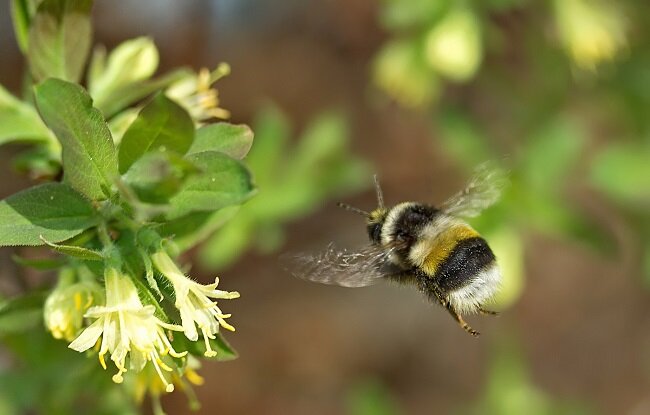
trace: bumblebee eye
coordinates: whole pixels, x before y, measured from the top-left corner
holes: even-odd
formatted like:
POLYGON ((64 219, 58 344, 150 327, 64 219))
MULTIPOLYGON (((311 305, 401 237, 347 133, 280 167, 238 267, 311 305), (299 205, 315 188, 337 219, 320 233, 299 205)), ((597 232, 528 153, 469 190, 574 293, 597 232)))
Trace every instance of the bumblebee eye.
POLYGON ((373 242, 378 243, 381 241, 381 231, 382 227, 380 223, 374 223, 376 224, 372 224, 368 225, 368 233, 370 238, 373 242))

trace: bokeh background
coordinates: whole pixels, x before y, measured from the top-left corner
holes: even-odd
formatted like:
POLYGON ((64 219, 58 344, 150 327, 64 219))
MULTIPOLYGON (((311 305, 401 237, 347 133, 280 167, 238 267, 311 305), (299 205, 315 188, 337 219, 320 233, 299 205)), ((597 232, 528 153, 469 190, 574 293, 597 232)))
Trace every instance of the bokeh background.
MULTIPOLYGON (((260 189, 259 195, 185 260, 195 260, 193 275, 205 282, 218 273, 225 289, 237 289, 243 297, 227 305, 238 331, 227 337, 241 356, 232 362, 202 364, 206 384, 195 389, 202 406, 197 413, 250 414, 622 414, 650 414, 650 5, 640 1, 559 0, 543 2, 524 0, 315 0, 307 1, 217 0, 213 1, 125 0, 95 4, 95 41, 111 48, 129 38, 144 35, 152 37, 161 52, 161 71, 181 65, 214 67, 225 60, 233 73, 218 84, 222 106, 231 111, 233 122, 250 124, 257 135, 248 160, 260 189), (338 199, 367 210, 375 206, 371 175, 379 174, 388 204, 409 200, 439 203, 462 186, 476 164, 493 159, 510 171, 512 183, 501 202, 473 223, 495 249, 505 273, 504 289, 494 306, 502 311, 500 318, 468 317, 469 322, 484 334, 478 340, 466 335, 441 309, 429 303, 414 289, 387 284, 359 290, 309 284, 290 276, 278 258, 284 252, 316 252, 331 242, 349 249, 367 242, 361 218, 336 208, 338 199)), ((73 353, 60 344, 58 354, 40 357, 41 373, 23 362, 26 355, 39 353, 39 342, 53 342, 34 332, 19 356, 0 350, 3 389, 0 401, 52 401, 28 413, 70 413, 65 383, 72 369, 55 365, 57 358, 73 353)), ((0 83, 18 93, 24 64, 12 33, 8 2, 0 3, 0 83)), ((8 162, 20 146, 4 146, 0 196, 7 196, 29 183, 8 162)), ((2 252, 1 287, 5 294, 20 291, 9 249, 2 252)), ((183 394, 177 392, 163 399, 168 414, 191 413, 183 394)), ((83 402, 119 400, 121 395, 108 391, 102 396, 81 396, 83 402)), ((52 277, 29 275, 27 284, 46 284, 52 277)))

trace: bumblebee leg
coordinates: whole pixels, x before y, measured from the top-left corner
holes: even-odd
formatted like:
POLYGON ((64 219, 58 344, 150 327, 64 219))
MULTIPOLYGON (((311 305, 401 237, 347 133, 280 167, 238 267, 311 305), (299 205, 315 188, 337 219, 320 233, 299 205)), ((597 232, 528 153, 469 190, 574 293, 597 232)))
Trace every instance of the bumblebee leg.
POLYGON ((477 338, 481 333, 471 328, 468 323, 465 322, 461 315, 456 312, 453 308, 449 302, 446 302, 445 307, 450 314, 467 333, 477 338))
POLYGON ((487 310, 481 307, 479 307, 478 310, 480 314, 486 315, 499 316, 500 313, 495 311, 489 310, 487 310))
POLYGON ((471 328, 467 322, 465 322, 461 315, 456 312, 451 304, 442 294, 438 289, 434 289, 434 292, 437 299, 441 304, 465 331, 472 336, 477 337, 481 334, 477 331, 471 328))

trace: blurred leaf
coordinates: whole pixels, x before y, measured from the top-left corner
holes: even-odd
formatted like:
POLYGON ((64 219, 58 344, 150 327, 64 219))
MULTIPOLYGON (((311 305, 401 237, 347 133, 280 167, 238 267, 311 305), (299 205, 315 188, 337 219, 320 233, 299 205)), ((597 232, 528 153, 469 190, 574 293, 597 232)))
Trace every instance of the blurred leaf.
POLYGON ((346 415, 395 415, 401 413, 394 399, 390 394, 390 390, 377 381, 373 380, 368 380, 358 383, 351 388, 348 394, 346 415))
POLYGON ((110 195, 113 181, 117 176, 117 157, 109 129, 100 112, 92 106, 92 100, 80 86, 56 79, 48 79, 35 88, 35 96, 38 109, 46 123, 54 132, 63 147, 63 156, 64 180, 76 189, 91 199, 100 201, 110 195))
POLYGON ((220 152, 207 151, 189 155, 185 158, 197 166, 202 172, 189 178, 178 193, 170 199, 171 209, 168 216, 169 219, 177 218, 191 212, 202 211, 214 211, 227 206, 240 204, 253 195, 254 191, 251 175, 244 165, 220 152))
POLYGON ((43 245, 42 237, 54 242, 58 242, 71 238, 97 223, 98 219, 91 204, 79 194, 67 185, 59 183, 49 183, 26 189, 0 201, 0 246, 29 245, 43 245))
POLYGON ((147 37, 138 37, 123 42, 110 52, 107 60, 105 50, 101 47, 96 48, 92 58, 88 73, 88 90, 100 109, 102 104, 115 91, 129 86, 137 82, 150 78, 157 69, 159 60, 158 50, 152 40, 147 37))
POLYGON ((0 85, 0 145, 12 141, 46 141, 55 140, 52 134, 44 124, 37 112, 32 106, 15 98, 5 88, 0 85))
POLYGON ((562 186, 571 173, 571 169, 576 165, 584 147, 584 141, 583 133, 573 124, 567 120, 556 119, 543 126, 529 138, 521 158, 522 179, 529 190, 545 194, 561 194, 562 186))
POLYGON ((11 0, 11 7, 12 21, 13 23, 15 36, 19 47, 22 52, 26 53, 28 49, 28 45, 29 31, 32 19, 36 11, 37 2, 33 0, 11 0))
POLYGON ((52 153, 46 148, 39 146, 35 146, 23 152, 16 155, 12 160, 13 168, 22 173, 27 174, 32 178, 40 180, 55 180, 58 176, 61 170, 61 166, 60 161, 55 159, 52 153))
POLYGON ((527 5, 527 3, 530 3, 530 0, 484 0, 482 3, 488 8, 493 11, 504 12, 514 8, 520 8, 527 5))
MULTIPOLYGON (((203 245, 199 255, 201 263, 213 269, 222 269, 224 268, 245 252, 246 248, 252 243, 261 239, 259 233, 256 233, 254 219, 244 211, 226 223, 203 245)), ((253 203, 254 199, 249 203, 253 203)))
POLYGON ((144 154, 148 152, 171 151, 183 156, 190 147, 194 138, 194 124, 187 112, 180 106, 160 92, 151 102, 144 107, 125 133, 121 141, 118 156, 120 173, 126 172, 130 166, 144 154))
POLYGON ((256 115, 253 130, 255 133, 255 144, 246 158, 249 166, 254 173, 261 189, 265 188, 273 183, 282 172, 276 167, 281 166, 289 138, 290 130, 289 122, 285 115, 275 106, 269 105, 265 107, 256 115))
POLYGON ((24 258, 17 255, 13 255, 12 258, 16 263, 22 266, 42 271, 58 269, 66 263, 60 259, 47 258, 41 259, 24 258))
POLYGON ((238 159, 243 159, 250 150, 253 140, 253 131, 246 125, 236 125, 222 122, 205 125, 196 131, 196 136, 188 154, 198 153, 204 151, 218 151, 228 155, 233 158, 238 159))
POLYGON ((429 0, 385 0, 381 10, 380 21, 384 27, 390 30, 395 30, 410 29, 425 26, 438 19, 443 12, 449 7, 449 0, 439 0, 435 1, 429 0))
POLYGON ((34 329, 37 325, 42 324, 42 308, 47 294, 41 291, 35 291, 25 295, 0 302, 0 337, 4 336, 10 333, 29 331, 34 329))
POLYGON ((493 160, 495 157, 495 151, 490 147, 489 139, 471 119, 459 109, 451 109, 443 112, 441 117, 437 120, 437 126, 440 131, 436 138, 439 139, 442 145, 450 156, 455 160, 461 163, 466 169, 470 171, 483 162, 487 160, 493 160))
MULTIPOLYGON (((236 215, 241 206, 231 206, 219 210, 215 212, 198 212, 189 214, 174 220, 168 221, 162 224, 158 231, 162 237, 168 237, 173 238, 175 244, 181 252, 187 250, 201 242, 210 236, 218 229, 228 224, 231 219, 236 215)), ((218 254, 218 250, 213 253, 218 254)))
POLYGON ((637 206, 640 210, 647 209, 650 204, 650 146, 631 144, 612 144, 600 152, 592 162, 590 174, 590 179, 598 188, 617 201, 633 206, 637 206))
POLYGON ((553 399, 533 384, 528 373, 525 361, 516 344, 506 338, 500 341, 491 360, 486 387, 482 397, 476 403, 459 412, 464 414, 518 415, 523 414, 538 415, 575 415, 592 413, 586 405, 579 403, 553 399))
POLYGON ((144 155, 132 165, 123 177, 124 181, 130 185, 140 200, 146 203, 161 204, 168 203, 170 197, 177 193, 185 181, 190 175, 199 171, 197 167, 187 160, 176 154, 169 152, 149 152, 144 155))
POLYGON ((28 59, 33 77, 38 82, 49 77, 54 77, 73 82, 78 82, 81 78, 91 44, 91 33, 90 12, 92 5, 92 0, 44 0, 40 4, 31 24, 28 43, 28 59))

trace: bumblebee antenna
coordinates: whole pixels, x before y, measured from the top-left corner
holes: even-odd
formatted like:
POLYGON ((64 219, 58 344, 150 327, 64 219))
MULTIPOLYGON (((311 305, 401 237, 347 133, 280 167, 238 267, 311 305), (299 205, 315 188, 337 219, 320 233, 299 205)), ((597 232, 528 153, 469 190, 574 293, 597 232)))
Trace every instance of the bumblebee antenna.
POLYGON ((338 201, 337 206, 344 209, 364 216, 368 217, 370 213, 360 209, 344 203, 339 202, 338 201))
POLYGON ((379 182, 377 174, 373 175, 375 186, 377 197, 378 207, 383 209, 385 207, 384 204, 383 193, 380 185, 379 182))

